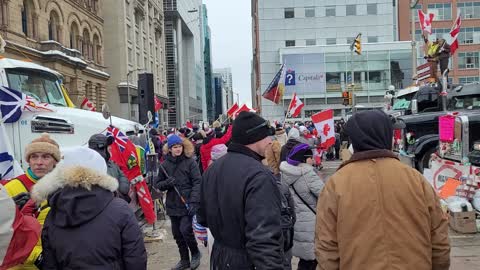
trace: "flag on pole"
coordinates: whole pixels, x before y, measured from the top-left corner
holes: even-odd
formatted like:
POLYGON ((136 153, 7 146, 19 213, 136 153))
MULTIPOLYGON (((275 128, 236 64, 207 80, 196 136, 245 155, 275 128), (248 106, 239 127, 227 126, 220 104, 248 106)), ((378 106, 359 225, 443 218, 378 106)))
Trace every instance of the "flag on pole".
POLYGON ((115 140, 111 147, 111 160, 119 166, 122 171, 129 180, 131 184, 135 189, 138 199, 139 204, 142 209, 148 223, 152 224, 155 222, 156 218, 154 210, 153 203, 150 192, 144 178, 142 176, 140 160, 138 156, 136 147, 119 129, 112 126, 107 127, 107 136, 113 136, 115 140))
POLYGON ((187 120, 186 123, 186 127, 190 129, 193 129, 193 125, 190 120, 187 120))
POLYGON ((303 102, 298 97, 296 94, 295 92, 290 103, 288 110, 289 115, 292 117, 297 117, 299 114, 300 116, 301 111, 304 106, 303 102))
POLYGON ((236 111, 235 110, 234 117, 235 119, 238 115, 240 113, 243 111, 245 111, 249 112, 253 110, 251 109, 245 104, 241 107, 236 111))
POLYGON ((228 117, 233 117, 234 113, 239 109, 239 106, 237 102, 233 104, 231 108, 228 109, 227 113, 228 117))
POLYGON ((13 152, 4 124, 0 122, 0 179, 11 179, 15 177, 23 174, 24 172, 17 160, 13 159, 13 152))
POLYGON ((446 37, 450 40, 447 40, 450 46, 450 54, 453 55, 458 48, 459 46, 458 40, 458 36, 460 32, 461 22, 461 15, 462 14, 458 13, 457 17, 453 25, 449 34, 450 37, 446 37))
POLYGON ((80 108, 85 110, 92 111, 96 111, 96 109, 93 103, 90 101, 85 97, 81 104, 80 108))
POLYGON ((314 114, 311 118, 321 138, 321 148, 325 149, 335 144, 334 121, 332 108, 324 111, 314 114))
POLYGON ((285 78, 286 72, 285 65, 282 65, 280 69, 275 76, 273 80, 265 91, 262 96, 267 99, 277 104, 279 104, 283 97, 283 96, 285 89, 285 78))
POLYGON ((433 13, 429 13, 425 14, 420 8, 418 11, 418 14, 420 25, 423 31, 424 31, 431 35, 432 33, 432 24, 435 14, 433 13))
POLYGON ((160 110, 160 108, 161 110, 163 106, 161 102, 157 96, 155 96, 154 101, 155 103, 154 108, 156 112, 160 110))

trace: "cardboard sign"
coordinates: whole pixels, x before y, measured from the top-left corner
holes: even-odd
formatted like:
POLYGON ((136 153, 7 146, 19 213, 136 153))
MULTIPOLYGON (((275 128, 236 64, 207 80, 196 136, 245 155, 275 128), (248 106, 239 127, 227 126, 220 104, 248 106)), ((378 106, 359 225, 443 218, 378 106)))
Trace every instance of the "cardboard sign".
POLYGON ((449 178, 440 190, 439 195, 442 199, 445 199, 451 196, 452 196, 456 195, 456 191, 458 186, 462 184, 462 182, 458 180, 451 178, 449 178))
POLYGON ((439 119, 439 137, 440 141, 447 142, 452 142, 454 141, 455 129, 455 117, 450 115, 446 115, 444 116, 440 116, 439 119))

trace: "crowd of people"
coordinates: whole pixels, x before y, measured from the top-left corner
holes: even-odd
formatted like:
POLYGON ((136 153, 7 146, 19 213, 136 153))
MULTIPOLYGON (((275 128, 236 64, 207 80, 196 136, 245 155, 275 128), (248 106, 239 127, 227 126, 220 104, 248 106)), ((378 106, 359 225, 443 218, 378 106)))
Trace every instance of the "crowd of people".
MULTIPOLYGON (((198 269, 202 257, 192 225, 197 223, 209 230, 210 269, 292 269, 292 256, 299 258, 297 269, 432 269, 439 270, 450 269, 448 222, 434 190, 418 172, 402 164, 392 151, 393 127, 389 117, 381 111, 358 112, 346 122, 342 120, 335 124, 335 144, 325 150, 312 122, 273 124, 253 112, 241 112, 231 124, 196 125, 162 131, 151 129, 149 134, 159 160, 158 172, 153 184, 154 188, 166 193, 166 211, 171 223, 171 232, 178 248, 179 262, 170 269, 198 269), (338 159, 342 141, 350 141, 354 154, 328 179, 319 175, 322 159, 338 159)), ((45 133, 25 148, 25 159, 30 166, 25 174, 10 180, 2 180, 0 187, 0 269, 131 269, 146 269, 147 255, 141 230, 130 205, 130 183, 118 166, 110 160, 110 148, 114 138, 95 133, 90 139, 87 147, 74 147, 60 150, 59 145, 45 133)), ((137 137, 131 141, 140 145, 146 143, 137 137)))

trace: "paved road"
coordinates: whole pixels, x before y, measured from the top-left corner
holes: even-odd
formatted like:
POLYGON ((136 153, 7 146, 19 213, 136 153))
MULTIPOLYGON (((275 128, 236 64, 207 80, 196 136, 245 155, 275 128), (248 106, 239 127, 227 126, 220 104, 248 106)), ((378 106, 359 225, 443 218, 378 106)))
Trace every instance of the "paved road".
MULTIPOLYGON (((450 232, 451 246, 452 246, 451 257, 452 264, 450 270, 467 270, 480 269, 480 233, 472 235, 459 234, 454 232, 450 232)), ((179 259, 178 250, 174 241, 171 235, 170 223, 167 220, 162 226, 166 232, 165 238, 160 242, 147 243, 147 248, 149 257, 148 268, 150 270, 167 270, 174 266, 179 259)), ((326 162, 321 173, 323 177, 327 177, 335 172, 336 169, 340 163, 338 162, 326 162)), ((202 264, 199 270, 209 270, 208 263, 208 256, 204 255, 202 259, 202 264)), ((203 254, 207 254, 208 250, 202 246, 201 250, 203 254)), ((298 261, 294 258, 294 265, 298 261)))

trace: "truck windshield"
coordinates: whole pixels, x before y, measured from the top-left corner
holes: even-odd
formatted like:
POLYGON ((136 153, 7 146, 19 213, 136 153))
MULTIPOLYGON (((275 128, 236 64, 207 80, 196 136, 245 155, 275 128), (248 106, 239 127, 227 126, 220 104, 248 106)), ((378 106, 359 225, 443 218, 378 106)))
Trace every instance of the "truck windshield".
POLYGON ((28 69, 7 69, 6 71, 9 87, 15 90, 21 91, 25 94, 43 102, 59 106, 68 106, 57 83, 57 78, 55 75, 40 71, 28 69))
POLYGON ((449 104, 449 110, 455 110, 464 109, 471 110, 476 109, 480 109, 480 94, 476 95, 472 95, 458 96, 452 98, 449 104))
POLYGON ((396 98, 396 99, 393 106, 393 110, 405 110, 409 109, 411 101, 415 95, 416 93, 417 92, 412 92, 414 93, 405 94, 396 98))

